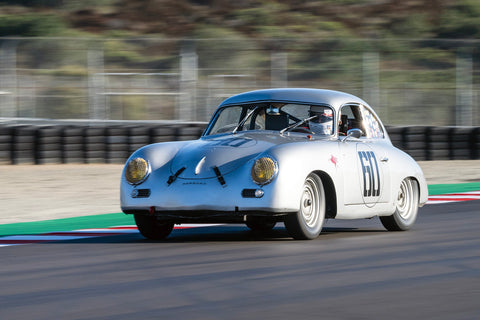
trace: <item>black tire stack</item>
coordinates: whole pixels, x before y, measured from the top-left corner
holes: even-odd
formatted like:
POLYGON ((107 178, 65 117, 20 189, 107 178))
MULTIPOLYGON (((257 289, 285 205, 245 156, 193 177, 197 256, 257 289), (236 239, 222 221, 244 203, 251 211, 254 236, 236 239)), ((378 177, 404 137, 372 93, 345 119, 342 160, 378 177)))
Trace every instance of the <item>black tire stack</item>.
POLYGON ((85 134, 85 127, 78 127, 67 127, 63 129, 62 135, 63 139, 62 140, 63 151, 62 156, 62 163, 85 163, 85 150, 84 146, 85 144, 84 140, 87 140, 84 138, 85 134))
POLYGON ((178 127, 177 130, 176 134, 177 140, 181 141, 194 140, 198 139, 201 135, 203 131, 203 129, 199 127, 195 126, 181 126, 183 127, 178 127))
POLYGON ((168 126, 163 126, 159 127, 156 127, 152 128, 151 133, 151 142, 154 143, 173 141, 177 140, 176 139, 176 130, 174 127, 168 126))
POLYGON ((127 159, 130 153, 129 150, 129 127, 112 127, 106 129, 107 137, 106 135, 107 158, 106 157, 107 163, 124 163, 127 159))
POLYGON ((85 163, 106 163, 106 129, 103 127, 86 127, 84 131, 84 137, 85 163))
POLYGON ((473 159, 480 159, 480 127, 476 127, 478 128, 475 128, 472 134, 473 138, 472 146, 473 148, 473 159))
POLYGON ((410 127, 406 127, 403 133, 404 137, 404 151, 406 152, 412 157, 417 160, 427 160, 429 156, 428 151, 427 139, 428 135, 428 127, 418 126, 412 126, 410 127))
POLYGON ((35 155, 36 157, 36 138, 37 130, 35 126, 25 125, 17 125, 12 127, 12 146, 11 150, 12 162, 14 164, 35 164, 36 162, 35 155))
POLYGON ((430 155, 429 160, 446 160, 450 159, 450 141, 451 133, 452 129, 448 127, 431 127, 429 131, 428 142, 429 140, 429 151, 430 155))
POLYGON ((152 142, 151 135, 152 128, 149 126, 144 126, 140 127, 131 127, 129 130, 129 144, 128 153, 129 155, 135 151, 136 150, 142 147, 151 143, 152 142))
POLYGON ((0 126, 0 165, 1 165, 11 164, 12 154, 11 156, 12 150, 12 133, 13 129, 9 126, 0 126))
POLYGON ((62 163, 62 127, 56 126, 42 126, 37 128, 37 132, 35 146, 35 164, 57 164, 62 163))
POLYGON ((464 160, 469 159, 473 159, 474 151, 473 147, 474 141, 473 128, 467 127, 455 127, 450 135, 451 139, 451 147, 450 151, 451 151, 450 159, 464 160))
POLYGON ((387 127, 386 129, 393 145, 398 148, 403 150, 405 148, 404 144, 404 135, 405 127, 387 127))

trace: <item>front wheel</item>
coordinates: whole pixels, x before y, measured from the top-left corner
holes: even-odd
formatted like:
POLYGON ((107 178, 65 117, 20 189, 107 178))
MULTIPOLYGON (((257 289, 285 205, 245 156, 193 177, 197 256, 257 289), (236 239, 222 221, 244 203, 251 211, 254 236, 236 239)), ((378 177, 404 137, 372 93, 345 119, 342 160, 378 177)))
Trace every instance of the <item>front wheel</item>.
POLYGON ((285 225, 288 232, 294 239, 301 240, 310 240, 318 237, 322 229, 325 216, 326 201, 324 188, 321 180, 316 174, 310 174, 306 179, 303 186, 300 205, 300 210, 294 214, 289 215, 285 219, 285 225))
POLYGON ((141 234, 146 238, 152 240, 162 240, 166 238, 172 231, 175 223, 167 222, 161 222, 157 220, 155 216, 151 216, 136 214, 134 216, 136 224, 141 234))
POLYGON ((409 229, 414 223, 416 219, 418 211, 419 193, 418 184, 416 180, 407 178, 402 181, 397 197, 395 207, 395 211, 393 215, 380 217, 381 222, 386 229, 390 231, 404 231, 409 229))

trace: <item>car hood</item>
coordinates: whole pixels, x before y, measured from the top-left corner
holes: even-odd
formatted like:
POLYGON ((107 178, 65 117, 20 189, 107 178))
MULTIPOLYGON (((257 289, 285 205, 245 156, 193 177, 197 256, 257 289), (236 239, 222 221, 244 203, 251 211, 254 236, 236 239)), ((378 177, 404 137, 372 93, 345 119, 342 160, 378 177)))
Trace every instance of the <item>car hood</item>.
POLYGON ((172 160, 171 165, 171 170, 172 174, 180 172, 179 178, 192 179, 203 179, 217 177, 214 169, 216 166, 222 175, 228 174, 259 154, 267 150, 272 146, 289 142, 290 138, 278 134, 261 133, 263 134, 247 133, 239 133, 222 136, 206 137, 191 142, 180 149, 172 160))

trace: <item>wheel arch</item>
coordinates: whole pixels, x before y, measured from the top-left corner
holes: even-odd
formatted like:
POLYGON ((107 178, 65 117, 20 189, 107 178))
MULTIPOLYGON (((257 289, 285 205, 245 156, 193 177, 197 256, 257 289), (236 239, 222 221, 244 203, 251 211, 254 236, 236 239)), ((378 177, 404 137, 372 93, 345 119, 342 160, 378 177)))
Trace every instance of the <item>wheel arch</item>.
POLYGON ((416 190, 418 194, 418 201, 417 206, 422 207, 428 200, 428 186, 423 176, 419 176, 414 174, 410 174, 410 175, 403 176, 405 177, 399 179, 397 183, 393 185, 396 188, 391 191, 396 193, 398 190, 398 186, 400 186, 401 182, 406 179, 409 179, 415 182, 416 186, 416 190))
POLYGON ((317 175, 321 180, 324 188, 325 196, 327 201, 326 206, 325 218, 335 218, 337 211, 337 200, 335 184, 329 174, 323 171, 314 171, 313 173, 317 175))

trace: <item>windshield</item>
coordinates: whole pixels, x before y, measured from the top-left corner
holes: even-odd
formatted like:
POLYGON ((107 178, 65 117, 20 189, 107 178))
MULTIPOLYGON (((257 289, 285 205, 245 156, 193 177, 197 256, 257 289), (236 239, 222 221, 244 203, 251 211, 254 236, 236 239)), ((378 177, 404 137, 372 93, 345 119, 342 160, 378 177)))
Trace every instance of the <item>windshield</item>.
POLYGON ((211 135, 225 133, 232 133, 249 130, 256 130, 293 131, 325 135, 331 135, 333 132, 333 112, 331 108, 326 106, 318 106, 284 103, 263 103, 259 104, 251 104, 225 107, 217 111, 208 128, 206 135, 211 135), (283 129, 290 128, 287 130, 283 129))

